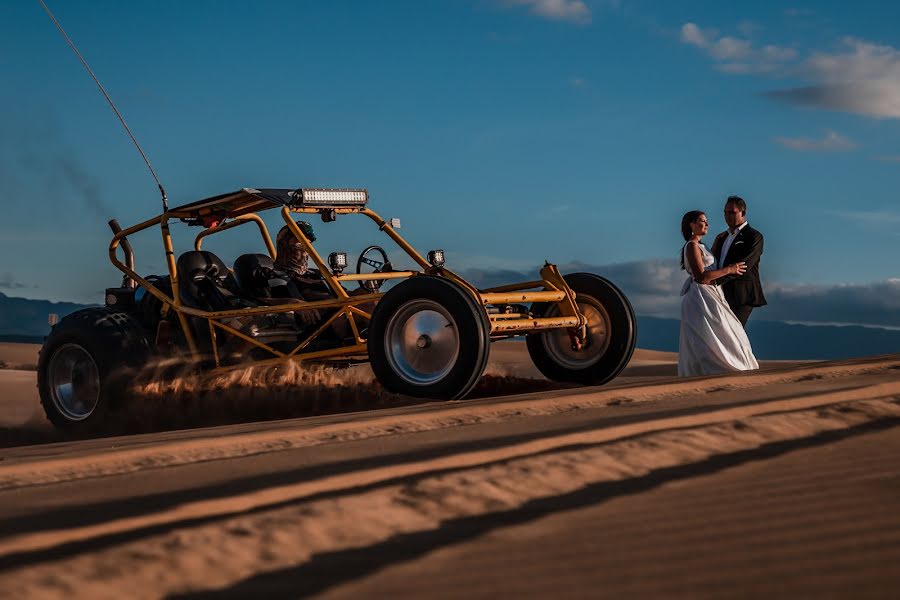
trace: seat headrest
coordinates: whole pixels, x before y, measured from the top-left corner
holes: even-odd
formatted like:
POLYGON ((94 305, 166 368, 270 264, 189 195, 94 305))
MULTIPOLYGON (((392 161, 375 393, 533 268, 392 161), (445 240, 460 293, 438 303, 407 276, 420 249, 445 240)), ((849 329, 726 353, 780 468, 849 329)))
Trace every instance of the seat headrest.
POLYGON ((261 285, 261 283, 255 275, 259 268, 275 269, 274 260, 269 256, 265 254, 247 254, 239 256, 235 261, 234 266, 234 274, 239 286, 244 290, 250 292, 256 292, 261 285))
POLYGON ((208 276, 224 279, 229 275, 228 269, 224 262, 211 252, 205 251, 188 251, 181 255, 176 264, 179 275, 184 279, 194 280, 208 276))

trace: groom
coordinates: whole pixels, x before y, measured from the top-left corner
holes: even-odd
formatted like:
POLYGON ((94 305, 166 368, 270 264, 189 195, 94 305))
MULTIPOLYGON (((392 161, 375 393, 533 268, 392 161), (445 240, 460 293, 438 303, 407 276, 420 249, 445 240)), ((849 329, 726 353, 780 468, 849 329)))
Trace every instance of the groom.
POLYGON ((724 217, 729 229, 716 236, 711 251, 717 262, 717 268, 721 269, 731 264, 743 261, 746 265, 746 272, 741 275, 728 275, 715 280, 715 285, 721 285, 725 298, 736 317, 745 327, 753 308, 767 304, 759 279, 759 261, 763 251, 764 240, 762 234, 750 226, 746 219, 746 203, 740 196, 729 196, 724 207, 724 217))

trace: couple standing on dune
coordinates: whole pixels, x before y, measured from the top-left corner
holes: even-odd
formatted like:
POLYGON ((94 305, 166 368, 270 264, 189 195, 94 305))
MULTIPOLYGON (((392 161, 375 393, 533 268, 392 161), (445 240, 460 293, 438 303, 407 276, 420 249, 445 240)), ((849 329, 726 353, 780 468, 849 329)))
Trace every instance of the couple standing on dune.
POLYGON ((728 228, 717 236, 710 252, 700 241, 710 228, 706 215, 701 211, 690 211, 683 216, 681 227, 683 236, 686 241, 681 254, 681 266, 689 275, 681 291, 682 299, 678 370, 680 376, 708 375, 759 368, 744 328, 753 308, 766 304, 759 278, 759 263, 763 250, 763 236, 746 221, 746 202, 738 196, 729 196, 724 207, 724 215, 728 228))

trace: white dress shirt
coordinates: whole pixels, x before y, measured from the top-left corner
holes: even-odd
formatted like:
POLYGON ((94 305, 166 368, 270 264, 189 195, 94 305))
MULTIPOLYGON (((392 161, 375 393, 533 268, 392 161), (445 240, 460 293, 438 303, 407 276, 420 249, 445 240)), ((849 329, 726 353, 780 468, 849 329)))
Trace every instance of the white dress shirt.
POLYGON ((732 244, 738 234, 749 222, 745 221, 732 232, 730 231, 724 242, 721 250, 717 268, 723 268, 725 259, 726 258, 732 244))

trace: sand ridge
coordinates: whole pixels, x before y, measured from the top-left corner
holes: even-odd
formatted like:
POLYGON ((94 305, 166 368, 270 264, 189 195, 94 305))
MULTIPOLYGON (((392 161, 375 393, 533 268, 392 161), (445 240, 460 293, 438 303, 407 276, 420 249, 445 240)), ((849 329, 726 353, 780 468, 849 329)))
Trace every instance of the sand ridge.
MULTIPOLYGON (((458 453, 449 457, 372 469, 363 473, 344 474, 303 483, 264 489, 238 497, 200 501, 184 505, 156 516, 150 515, 68 530, 66 535, 78 538, 83 535, 105 535, 128 529, 155 526, 163 523, 246 511, 269 505, 293 501, 309 496, 361 486, 367 486, 394 479, 417 476, 429 471, 458 469, 505 461, 575 446, 592 445, 658 432, 705 426, 714 423, 731 422, 756 416, 806 410, 868 399, 889 398, 893 401, 870 404, 885 412, 879 416, 900 416, 900 406, 894 398, 900 398, 900 381, 831 393, 735 407, 692 415, 661 419, 539 439, 494 449, 458 453)), ((0 541, 0 554, 44 549, 60 542, 56 537, 50 539, 45 533, 38 533, 0 541)))
MULTIPOLYGON (((898 398, 840 401, 851 396, 844 392, 829 398, 836 403, 824 407, 808 397, 797 403, 782 401, 763 406, 729 409, 714 417, 702 415, 675 423, 658 423, 643 433, 632 431, 550 448, 532 447, 526 454, 495 457, 475 463, 450 456, 451 465, 437 460, 398 484, 397 475, 368 486, 360 480, 340 494, 320 497, 311 489, 285 506, 283 500, 271 509, 240 515, 251 506, 239 497, 179 506, 156 517, 186 524, 163 533, 89 553, 27 567, 0 576, 4 597, 69 597, 74 589, 81 597, 112 598, 126 590, 134 598, 155 598, 184 591, 221 588, 256 574, 306 563, 315 554, 371 545, 402 533, 432 530, 453 519, 512 510, 531 500, 565 494, 600 482, 639 477, 651 471, 703 460, 713 456, 875 421, 900 418, 898 398), (184 520, 203 515, 224 517, 213 522, 193 526, 184 520), (216 514, 217 506, 230 510, 216 514)), ((0 556, 151 525, 144 521, 112 522, 91 528, 44 532, 2 540, 0 556)), ((883 385, 859 394, 896 393, 895 386, 883 385)), ((277 488, 257 492, 264 495, 284 491, 277 488)))
POLYGON ((117 448, 116 438, 107 438, 102 446, 93 446, 89 452, 67 453, 66 457, 11 459, 0 463, 0 490, 114 475, 191 463, 223 460, 329 443, 434 430, 579 411, 624 402, 646 402, 685 395, 841 377, 851 374, 885 372, 900 368, 900 358, 890 356, 866 361, 850 361, 781 370, 750 372, 706 378, 689 378, 651 384, 609 388, 577 389, 560 392, 418 406, 416 410, 383 416, 376 413, 358 413, 351 422, 306 426, 303 420, 281 421, 272 429, 239 433, 229 426, 200 431, 201 438, 161 440, 152 436, 133 436, 127 440, 131 444, 150 441, 137 447, 117 448))
MULTIPOLYGON (((238 422, 292 418, 311 415, 417 404, 420 400, 389 395, 378 387, 367 364, 345 370, 304 374, 302 385, 284 385, 285 373, 275 373, 273 380, 251 368, 205 378, 204 385, 209 389, 195 390, 200 381, 195 376, 173 382, 171 370, 150 367, 139 375, 139 386, 123 416, 129 425, 122 429, 130 434, 190 427, 206 427, 238 422)), ((40 344, 0 343, 0 375, 0 446, 46 443, 61 439, 44 416, 37 392, 35 366, 40 344)), ((484 377, 476 388, 474 396, 487 396, 572 387, 547 381, 532 364, 523 343, 505 342, 492 343, 490 359, 484 377)), ((637 349, 620 382, 645 381, 655 378, 674 376, 677 356, 671 353, 637 349)))
POLYGON ((23 527, 19 518, 7 520, 0 536, 0 598, 160 598, 175 594, 219 590, 238 594, 242 584, 273 572, 306 568, 322 555, 373 548, 405 534, 428 535, 470 518, 497 519, 540 501, 556 502, 560 498, 610 482, 631 481, 677 467, 702 464, 716 457, 746 455, 750 461, 758 450, 833 432, 877 424, 884 427, 900 424, 900 354, 693 379, 665 379, 599 388, 580 388, 444 403, 432 403, 322 418, 297 419, 16 448, 0 461, 0 491, 8 508, 28 497, 37 504, 18 513, 38 521, 23 527), (297 468, 295 460, 321 445, 321 457, 349 447, 329 468, 297 468), (173 481, 157 502, 141 495, 140 478, 152 487, 161 477, 173 481), (125 511, 103 512, 113 497, 96 491, 124 485, 125 511), (197 488, 190 475, 201 470, 221 473, 197 488), (255 457, 284 466, 262 472, 255 457), (500 432, 515 425, 521 434, 503 436, 500 432), (383 460, 365 461, 373 449, 383 460), (420 451, 437 442, 440 452, 420 451), (491 444, 471 444, 486 435, 491 444), (94 509, 89 519, 77 511, 94 509))

